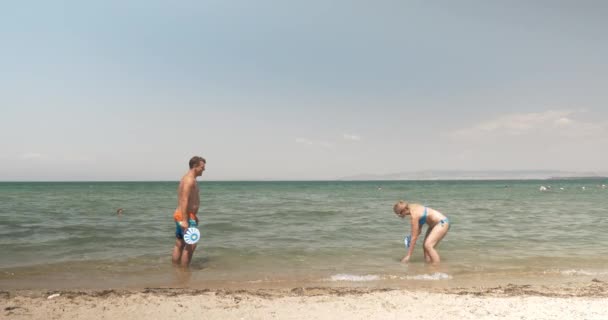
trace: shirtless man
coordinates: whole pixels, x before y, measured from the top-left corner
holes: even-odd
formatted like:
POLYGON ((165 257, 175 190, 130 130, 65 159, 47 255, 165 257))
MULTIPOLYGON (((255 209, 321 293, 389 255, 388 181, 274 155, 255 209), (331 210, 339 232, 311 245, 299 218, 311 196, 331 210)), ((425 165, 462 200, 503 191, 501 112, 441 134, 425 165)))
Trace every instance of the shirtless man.
POLYGON ((196 248, 196 244, 186 244, 183 238, 186 231, 190 226, 198 226, 199 220, 197 216, 200 204, 199 189, 196 178, 202 175, 203 171, 205 170, 206 160, 198 155, 189 160, 189 170, 182 178, 178 190, 178 206, 173 216, 176 226, 176 233, 175 231, 176 240, 172 255, 172 261, 174 265, 178 265, 182 267, 188 267, 191 261, 194 252, 196 248))

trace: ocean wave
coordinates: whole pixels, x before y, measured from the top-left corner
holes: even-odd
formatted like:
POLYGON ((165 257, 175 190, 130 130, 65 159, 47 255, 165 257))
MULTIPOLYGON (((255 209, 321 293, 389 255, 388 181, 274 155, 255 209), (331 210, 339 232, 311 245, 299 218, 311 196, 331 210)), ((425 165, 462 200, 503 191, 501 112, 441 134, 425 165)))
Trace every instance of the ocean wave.
POLYGON ((367 281, 390 280, 421 280, 430 281, 447 280, 452 279, 452 276, 446 273, 435 272, 437 273, 429 274, 411 275, 405 276, 387 275, 389 276, 367 275, 360 275, 342 274, 338 274, 331 276, 330 281, 341 281, 362 282, 367 281))
POLYGON ((430 274, 426 274, 411 276, 406 276, 406 279, 411 280, 444 280, 451 279, 453 278, 449 274, 437 272, 436 273, 430 274))
POLYGON ((354 282, 371 281, 375 281, 383 279, 379 276, 375 275, 362 275, 340 274, 335 274, 337 275, 332 275, 330 279, 332 281, 350 281, 354 282))
POLYGON ((427 274, 414 275, 402 276, 389 276, 389 279, 410 280, 428 280, 432 281, 443 280, 447 280, 452 279, 452 276, 446 273, 436 272, 437 273, 427 274))
POLYGON ((608 272, 602 272, 582 270, 572 269, 568 269, 570 270, 560 270, 559 273, 563 275, 570 276, 591 276, 608 275, 608 272))

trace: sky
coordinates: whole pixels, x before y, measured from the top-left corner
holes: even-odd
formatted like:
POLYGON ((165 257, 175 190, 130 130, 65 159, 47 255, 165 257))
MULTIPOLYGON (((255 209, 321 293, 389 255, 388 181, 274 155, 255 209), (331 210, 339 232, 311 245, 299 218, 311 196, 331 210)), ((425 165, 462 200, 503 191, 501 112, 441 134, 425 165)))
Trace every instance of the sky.
POLYGON ((529 170, 608 171, 608 37, 608 1, 342 1, 322 0, 294 1, 105 1, 4 1, 0 7, 0 181, 87 180, 177 180, 187 171, 189 158, 197 154, 208 159, 204 180, 321 180, 361 174, 383 174, 427 170, 529 170))

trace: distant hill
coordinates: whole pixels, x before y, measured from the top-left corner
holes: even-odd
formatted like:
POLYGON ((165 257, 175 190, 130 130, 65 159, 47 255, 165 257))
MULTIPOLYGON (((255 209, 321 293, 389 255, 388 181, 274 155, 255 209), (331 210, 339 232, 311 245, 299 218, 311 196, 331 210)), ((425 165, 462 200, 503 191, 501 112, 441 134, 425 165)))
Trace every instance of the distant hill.
POLYGON ((425 171, 420 171, 404 172, 384 174, 362 174, 338 178, 338 180, 519 180, 570 179, 608 179, 608 173, 604 172, 577 172, 546 170, 507 170, 503 171, 499 170, 480 171, 452 170, 427 170, 425 171))
POLYGON ((547 179, 549 180, 608 180, 608 176, 575 176, 571 177, 553 177, 547 179))

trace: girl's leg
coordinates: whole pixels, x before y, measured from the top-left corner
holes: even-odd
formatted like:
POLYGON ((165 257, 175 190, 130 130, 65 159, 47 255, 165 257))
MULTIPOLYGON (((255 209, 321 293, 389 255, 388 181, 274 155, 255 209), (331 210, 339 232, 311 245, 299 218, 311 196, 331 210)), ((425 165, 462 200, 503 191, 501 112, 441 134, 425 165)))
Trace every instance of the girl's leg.
MULTIPOLYGON (((423 245, 424 256, 426 264, 427 263, 432 263, 431 258, 426 248, 427 247, 423 245)), ((429 227, 428 227, 425 235, 424 242, 422 243, 426 243, 430 233, 433 228, 429 227)))
POLYGON ((432 263, 439 263, 440 259, 439 255, 435 249, 435 246, 444 238, 447 233, 449 224, 438 224, 433 227, 431 231, 425 239, 424 244, 424 248, 430 257, 432 263))

